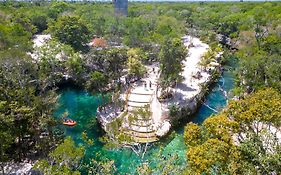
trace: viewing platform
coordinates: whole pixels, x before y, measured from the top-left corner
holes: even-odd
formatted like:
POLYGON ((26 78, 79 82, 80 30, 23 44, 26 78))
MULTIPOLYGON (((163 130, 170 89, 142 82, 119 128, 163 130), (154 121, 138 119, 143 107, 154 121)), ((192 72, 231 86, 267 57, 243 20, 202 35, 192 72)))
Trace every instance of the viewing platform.
MULTIPOLYGON (((130 93, 127 96, 127 101, 126 105, 128 113, 125 120, 128 121, 123 123, 123 128, 127 128, 125 133, 132 137, 133 140, 138 143, 146 143, 158 141, 159 139, 156 134, 158 127, 159 120, 155 117, 157 112, 161 116, 161 111, 155 110, 155 106, 160 103, 156 96, 156 91, 157 89, 156 84, 156 80, 158 72, 155 71, 155 67, 152 65, 151 67, 147 66, 148 73, 148 77, 144 78, 140 81, 132 85, 130 93), (146 116, 138 115, 134 114, 139 110, 148 110, 150 113, 146 116)), ((159 109, 161 109, 160 107, 159 105, 159 109)))
MULTIPOLYGON (((109 123, 119 118, 121 125, 119 130, 131 137, 133 143, 149 143, 157 141, 162 137, 168 134, 171 128, 171 119, 169 117, 169 107, 172 105, 178 105, 179 110, 188 111, 185 115, 190 115, 194 113, 199 106, 201 101, 204 96, 205 92, 202 87, 209 84, 212 80, 212 71, 219 70, 220 64, 215 60, 211 61, 209 65, 204 69, 200 66, 200 62, 204 54, 208 51, 209 47, 208 45, 202 42, 197 38, 189 36, 184 36, 182 39, 184 44, 188 50, 188 55, 182 63, 183 65, 183 70, 181 74, 183 78, 182 82, 177 83, 175 87, 169 87, 172 94, 171 98, 164 99, 160 101, 162 88, 158 86, 160 74, 160 66, 158 62, 151 65, 146 65, 147 73, 144 78, 130 84, 130 87, 120 96, 125 102, 124 109, 115 110, 115 112, 108 110, 108 114, 104 113, 100 113, 102 120, 109 123)), ((217 59, 223 54, 221 53, 217 53, 217 59)))

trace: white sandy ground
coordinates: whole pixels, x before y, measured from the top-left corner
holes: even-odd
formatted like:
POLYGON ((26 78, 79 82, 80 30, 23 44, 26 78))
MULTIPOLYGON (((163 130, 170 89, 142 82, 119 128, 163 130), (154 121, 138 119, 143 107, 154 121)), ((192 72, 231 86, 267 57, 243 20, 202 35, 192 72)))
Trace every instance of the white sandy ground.
POLYGON ((34 48, 43 46, 45 43, 51 39, 51 35, 49 34, 44 34, 46 35, 39 34, 41 35, 35 35, 33 41, 34 45, 33 46, 34 48))
MULTIPOLYGON (((273 154, 271 153, 275 154, 276 148, 277 145, 281 145, 281 127, 279 127, 279 128, 262 122, 256 121, 255 120, 252 124, 252 128, 255 132, 256 133, 261 133, 263 134, 261 138, 261 139, 263 146, 267 152, 268 153, 273 154)), ((240 141, 242 141, 242 142, 247 139, 247 137, 245 133, 241 133, 240 136, 238 134, 234 134, 232 137, 236 145, 240 145, 240 141), (239 140, 240 139, 242 140, 239 140)))
POLYGON ((185 45, 188 50, 188 54, 186 58, 182 63, 184 68, 181 74, 184 79, 181 83, 178 83, 176 87, 172 89, 174 91, 174 95, 172 99, 168 101, 161 104, 161 110, 162 114, 161 118, 154 118, 154 120, 158 122, 155 123, 162 123, 156 134, 162 136, 166 134, 171 128, 171 124, 167 121, 164 120, 168 114, 169 106, 173 104, 179 105, 181 107, 186 106, 192 98, 193 98, 201 92, 200 85, 208 82, 211 76, 211 75, 206 72, 203 72, 199 67, 199 63, 204 53, 208 50, 209 46, 201 41, 197 38, 189 36, 183 36, 182 39, 185 45), (199 80, 192 77, 198 72, 200 72, 202 77, 199 80), (189 47, 192 42, 193 47, 189 47))
POLYGON ((29 163, 20 163, 8 162, 6 166, 5 165, 4 170, 5 174, 14 175, 31 175, 33 174, 32 169, 33 164, 29 163))
POLYGON ((200 61, 204 53, 208 50, 209 46, 198 39, 190 36, 184 36, 183 38, 184 44, 188 49, 188 54, 187 58, 183 62, 184 69, 182 73, 180 74, 183 76, 184 80, 180 83, 179 82, 175 88, 173 88, 174 94, 173 99, 165 103, 163 103, 163 111, 167 111, 169 105, 174 104, 181 106, 185 106, 188 102, 191 99, 201 92, 200 85, 205 83, 208 82, 211 77, 212 76, 208 73, 201 70, 198 64, 200 61), (199 71, 202 77, 198 79, 192 77, 199 71), (191 43, 193 43, 193 47, 188 48, 191 43))
MULTIPOLYGON (((38 48, 42 46, 48 41, 51 39, 51 35, 49 34, 37 34, 39 35, 34 35, 33 43, 33 47, 34 49, 38 48)), ((39 57, 38 53, 35 52, 33 53, 28 52, 27 54, 29 54, 31 56, 33 60, 38 61, 39 57)))
POLYGON ((177 91, 175 98, 174 96, 175 101, 183 101, 180 99, 187 100, 193 97, 200 92, 200 84, 206 82, 207 80, 210 76, 211 75, 207 73, 202 71, 203 70, 199 68, 198 62, 199 63, 203 55, 207 50, 209 47, 208 45, 202 42, 197 38, 192 38, 189 36, 185 36, 184 38, 183 36, 184 44, 188 49, 188 47, 191 43, 192 42, 194 46, 195 47, 190 47, 188 50, 188 56, 184 62, 183 60, 184 71, 183 69, 182 75, 185 79, 180 83, 179 83, 175 89, 176 93, 177 91), (192 76, 196 74, 197 72, 201 72, 202 78, 198 79, 194 79, 192 76))

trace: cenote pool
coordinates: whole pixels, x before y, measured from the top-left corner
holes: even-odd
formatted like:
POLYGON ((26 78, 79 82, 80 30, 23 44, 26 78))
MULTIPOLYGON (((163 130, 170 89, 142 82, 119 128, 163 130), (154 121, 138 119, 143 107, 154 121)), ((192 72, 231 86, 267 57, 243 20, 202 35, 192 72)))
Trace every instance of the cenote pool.
MULTIPOLYGON (((146 153, 143 159, 137 156, 134 152, 129 149, 123 149, 107 150, 99 140, 103 133, 101 129, 95 121, 96 109, 102 102, 101 95, 93 96, 84 91, 73 88, 62 88, 60 92, 59 106, 54 115, 59 118, 65 111, 68 111, 70 117, 77 121, 78 124, 74 127, 59 126, 64 130, 66 136, 71 136, 77 144, 84 144, 81 138, 81 134, 84 130, 89 137, 94 140, 94 145, 87 148, 85 159, 94 158, 97 160, 114 160, 116 166, 118 170, 118 174, 133 174, 139 165, 144 162, 149 162, 152 166, 163 160, 164 157, 171 155, 178 154, 179 158, 177 162, 178 165, 186 166, 186 148, 183 139, 183 131, 184 125, 176 130, 176 136, 165 139, 159 143, 152 145, 146 153)), ((218 111, 226 105, 226 99, 220 87, 222 87, 227 93, 233 88, 233 75, 231 71, 225 71, 223 75, 210 91, 206 98, 205 104, 218 111)), ((203 104, 198 111, 190 120, 195 123, 202 123, 206 118, 215 113, 215 112, 203 104)))

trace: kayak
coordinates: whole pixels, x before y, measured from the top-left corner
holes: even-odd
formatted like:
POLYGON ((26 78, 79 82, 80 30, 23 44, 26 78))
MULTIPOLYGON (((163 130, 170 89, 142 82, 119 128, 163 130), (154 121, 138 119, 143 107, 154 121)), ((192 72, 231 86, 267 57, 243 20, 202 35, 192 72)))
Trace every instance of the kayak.
POLYGON ((77 122, 73 120, 69 119, 67 121, 66 119, 63 123, 63 124, 68 126, 72 126, 76 125, 77 122))

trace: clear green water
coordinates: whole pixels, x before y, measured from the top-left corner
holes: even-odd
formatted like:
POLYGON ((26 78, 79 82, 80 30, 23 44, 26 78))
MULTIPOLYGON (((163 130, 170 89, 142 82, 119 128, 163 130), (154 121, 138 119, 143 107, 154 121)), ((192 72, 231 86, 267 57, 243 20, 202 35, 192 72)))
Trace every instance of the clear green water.
MULTIPOLYGON (((95 121, 96 109, 102 102, 100 95, 94 96, 90 95, 85 91, 73 88, 63 88, 60 92, 59 106, 54 115, 58 118, 63 112, 68 111, 71 118, 77 121, 78 124, 74 127, 59 126, 64 130, 66 136, 71 136, 77 144, 82 144, 81 133, 85 130, 90 138, 94 139, 94 145, 88 148, 86 154, 86 158, 95 158, 99 160, 106 159, 114 160, 119 174, 132 174, 139 165, 143 162, 149 162, 151 166, 156 164, 163 161, 163 157, 167 157, 170 155, 178 154, 179 156, 178 164, 184 166, 186 165, 186 159, 185 157, 186 147, 183 140, 183 126, 176 131, 178 134, 174 137, 165 139, 157 144, 150 147, 143 159, 137 156, 134 152, 129 149, 106 150, 98 139, 103 133, 101 129, 95 121), (162 147, 161 156, 157 155, 162 147)), ((226 104, 226 100, 223 94, 219 89, 219 85, 224 84, 224 89, 227 91, 231 90, 233 85, 233 76, 231 72, 225 71, 223 76, 219 81, 212 89, 208 96, 206 98, 206 104, 215 109, 218 110, 222 109, 226 104)), ((196 123, 201 123, 214 112, 205 106, 202 106, 194 116, 190 120, 196 123)))

